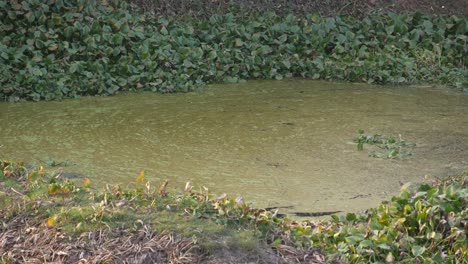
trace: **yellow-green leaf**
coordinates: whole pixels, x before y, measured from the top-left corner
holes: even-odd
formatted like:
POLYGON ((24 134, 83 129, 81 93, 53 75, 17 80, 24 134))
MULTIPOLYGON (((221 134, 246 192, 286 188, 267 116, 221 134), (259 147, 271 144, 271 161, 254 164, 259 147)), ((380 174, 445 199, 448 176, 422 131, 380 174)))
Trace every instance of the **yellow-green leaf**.
POLYGON ((136 180, 139 184, 140 183, 144 181, 145 179, 145 173, 143 169, 142 169, 139 174, 139 175, 136 180))

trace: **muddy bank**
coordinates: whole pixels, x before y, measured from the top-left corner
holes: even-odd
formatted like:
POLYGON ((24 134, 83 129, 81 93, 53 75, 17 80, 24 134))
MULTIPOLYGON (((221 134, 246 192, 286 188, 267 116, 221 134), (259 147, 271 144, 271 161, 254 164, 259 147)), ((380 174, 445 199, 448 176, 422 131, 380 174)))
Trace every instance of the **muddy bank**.
MULTIPOLYGON (((0 219, 3 223, 0 229, 0 260, 4 263, 40 263, 44 262, 77 263, 236 263, 325 263, 325 255, 318 250, 311 248, 306 249, 296 248, 288 242, 273 246, 274 237, 267 236, 258 230, 243 224, 243 216, 236 214, 224 219, 233 223, 219 222, 211 218, 219 212, 211 209, 203 215, 196 214, 212 202, 199 206, 195 204, 209 202, 210 196, 191 192, 191 187, 186 187, 186 195, 166 193, 164 186, 152 188, 150 182, 142 183, 146 188, 145 193, 138 185, 135 190, 123 189, 117 186, 110 187, 102 191, 96 191, 88 186, 89 182, 75 184, 64 178, 46 174, 41 168, 24 167, 22 163, 1 161, 0 186, 0 219)), ((239 202, 233 209, 242 207, 246 214, 256 217, 255 211, 239 202)), ((212 201, 218 203, 225 203, 227 198, 218 198, 212 201)), ((272 216, 263 211, 266 217, 272 216)))
POLYGON ((429 258, 437 263, 457 263, 468 256, 466 245, 466 229, 468 225, 466 212, 468 173, 459 176, 409 189, 407 185, 403 186, 400 194, 363 214, 349 214, 341 216, 333 216, 327 221, 296 221, 277 217, 276 213, 251 207, 240 198, 230 198, 225 195, 217 197, 207 191, 197 191, 188 183, 181 193, 167 193, 167 184, 155 185, 140 175, 132 188, 109 186, 99 191, 90 188, 90 182, 76 183, 50 175, 42 168, 26 169, 22 163, 1 160, 0 185, 0 259, 3 263, 40 263, 44 262, 81 263, 324 263, 366 263, 372 261, 386 261, 422 263, 429 258))

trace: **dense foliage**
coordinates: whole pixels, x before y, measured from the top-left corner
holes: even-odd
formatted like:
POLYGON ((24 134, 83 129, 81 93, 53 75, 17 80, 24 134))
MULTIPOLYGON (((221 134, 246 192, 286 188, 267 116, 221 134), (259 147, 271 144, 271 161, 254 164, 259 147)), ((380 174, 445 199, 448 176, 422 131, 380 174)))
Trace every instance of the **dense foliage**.
MULTIPOLYGON (((400 194, 361 215, 351 213, 341 216, 334 216, 330 221, 308 221, 300 222, 278 218, 275 213, 251 207, 240 198, 233 199, 225 195, 217 197, 206 190, 196 192, 188 182, 183 193, 176 194, 167 192, 167 181, 158 187, 145 180, 144 170, 137 176, 135 187, 126 189, 118 186, 110 186, 99 192, 90 187, 91 181, 87 177, 82 184, 70 181, 54 174, 49 174, 41 167, 35 168, 25 167, 23 163, 0 161, 0 217, 4 223, 1 232, 8 232, 11 225, 6 225, 18 216, 31 217, 42 223, 41 228, 56 228, 65 232, 78 234, 105 226, 109 228, 117 226, 125 226, 131 230, 135 222, 149 222, 161 227, 161 216, 168 212, 176 216, 184 215, 192 220, 203 219, 207 221, 203 225, 216 224, 241 230, 252 230, 280 253, 285 251, 292 252, 296 249, 305 249, 316 248, 327 254, 329 260, 359 263, 460 263, 468 258, 467 238, 468 218, 468 174, 423 185, 414 190, 409 189, 409 184, 403 186, 400 194)), ((1 257, 12 256, 7 249, 1 257)), ((6 243, 5 247, 13 245, 6 243)))
POLYGON ((138 90, 149 90, 163 92, 189 91, 200 85, 216 82, 235 82, 252 78, 277 79, 292 77, 400 84, 419 82, 437 82, 466 88, 468 73, 465 60, 468 56, 468 25, 465 17, 428 16, 418 13, 398 15, 394 14, 372 14, 361 20, 350 17, 332 17, 328 18, 312 15, 302 18, 292 16, 279 16, 272 13, 259 14, 251 13, 229 13, 223 16, 213 15, 209 20, 185 21, 142 14, 120 1, 103 1, 29 0, 20 2, 1 0, 0 5, 0 98, 12 100, 26 99, 33 100, 48 100, 85 95, 111 95, 119 91, 138 90))
POLYGON ((408 184, 402 187, 400 194, 394 197, 388 202, 384 202, 376 208, 370 210, 364 215, 349 214, 341 217, 334 216, 333 221, 323 228, 310 228, 292 229, 292 233, 300 237, 307 237, 313 241, 312 245, 325 247, 328 254, 334 254, 352 263, 373 263, 377 262, 398 263, 460 263, 468 259, 467 235, 468 221, 468 183, 466 175, 445 181, 435 182, 431 185, 423 185, 413 191, 408 190, 408 184))

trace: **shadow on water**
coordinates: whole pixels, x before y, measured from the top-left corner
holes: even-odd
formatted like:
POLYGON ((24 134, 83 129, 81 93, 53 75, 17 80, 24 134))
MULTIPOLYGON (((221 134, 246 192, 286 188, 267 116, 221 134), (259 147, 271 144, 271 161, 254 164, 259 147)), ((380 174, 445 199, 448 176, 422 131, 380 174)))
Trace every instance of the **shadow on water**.
POLYGON ((38 162, 48 157, 72 162, 63 170, 91 176, 93 184, 120 183, 124 185, 134 181, 140 169, 145 169, 147 179, 154 181, 168 179, 173 187, 182 189, 188 179, 198 186, 204 185, 216 193, 226 192, 231 195, 239 195, 261 207, 292 206, 292 211, 356 211, 368 208, 397 192, 401 182, 422 182, 426 176, 441 177, 468 171, 468 96, 455 91, 431 87, 379 87, 360 84, 336 83, 296 80, 280 81, 254 81, 243 84, 211 86, 198 93, 164 95, 149 93, 131 94, 102 98, 93 97, 59 102, 0 104, 0 155, 9 158, 38 162), (370 158, 366 152, 358 152, 352 142, 359 128, 367 132, 398 136, 416 144, 411 157, 403 160, 387 160, 370 158))

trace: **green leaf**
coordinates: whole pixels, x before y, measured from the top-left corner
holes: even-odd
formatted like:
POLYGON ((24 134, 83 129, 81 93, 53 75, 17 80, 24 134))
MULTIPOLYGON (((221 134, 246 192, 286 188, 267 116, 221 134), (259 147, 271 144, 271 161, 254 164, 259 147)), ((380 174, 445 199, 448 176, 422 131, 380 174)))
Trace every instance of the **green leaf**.
POLYGON ((139 39, 144 40, 145 38, 145 37, 144 33, 140 32, 135 32, 135 34, 139 39))
POLYGON ((280 36, 278 40, 280 44, 281 43, 285 43, 287 40, 288 36, 285 34, 284 34, 280 36))
POLYGON ((380 223, 376 222, 372 221, 374 222, 369 223, 369 226, 371 230, 373 230, 377 231, 382 229, 382 225, 380 223))
POLYGON ((168 35, 168 31, 166 27, 164 26, 163 26, 160 31, 161 34, 164 35, 168 35))
POLYGON ((120 46, 121 44, 122 46, 123 40, 123 36, 119 34, 117 34, 113 36, 112 40, 112 44, 120 46))
POLYGON ((185 47, 179 50, 179 55, 180 53, 183 57, 187 57, 191 52, 191 49, 187 47, 185 47))
POLYGON ((44 42, 42 40, 38 39, 35 41, 35 46, 39 49, 43 49, 45 46, 44 42))
POLYGON ((56 51, 58 48, 59 47, 57 43, 52 43, 48 45, 48 50, 51 51, 56 51))
POLYGON ((42 72, 39 68, 33 68, 29 71, 34 75, 37 76, 41 76, 43 75, 42 72))
POLYGON ((74 73, 78 71, 80 65, 78 64, 80 63, 72 63, 74 64, 70 65, 69 71, 70 73, 74 73))
POLYGON ((362 240, 360 237, 356 236, 349 236, 345 238, 345 240, 348 244, 352 245, 356 245, 358 242, 362 240))
POLYGON ((346 36, 342 34, 339 34, 337 37, 338 42, 342 44, 346 42, 346 36))
POLYGON ((33 12, 28 12, 25 16, 27 19, 29 23, 33 23, 35 20, 35 16, 33 12))
POLYGON ((118 56, 121 52, 120 47, 115 47, 113 50, 112 55, 114 56, 118 56))
POLYGON ((262 47, 258 49, 258 53, 261 55, 265 55, 271 52, 273 50, 268 46, 265 45, 263 46, 262 47))
POLYGON ((414 245, 411 250, 413 255, 416 257, 422 256, 426 249, 426 248, 421 246, 415 245, 414 245))
POLYGON ((423 23, 423 26, 425 30, 425 32, 432 34, 433 32, 433 25, 429 20, 425 20, 423 23))
POLYGON ((191 61, 190 61, 186 59, 185 59, 183 63, 183 65, 185 68, 189 68, 194 66, 191 61))
POLYGON ((235 41, 235 46, 237 47, 241 47, 242 46, 244 42, 242 40, 238 38, 236 38, 235 41))
POLYGON ((389 250, 391 250, 391 247, 387 244, 379 244, 378 247, 382 249, 389 250))
POLYGON ((216 50, 213 50, 209 52, 208 57, 210 60, 215 60, 213 59, 217 58, 217 54, 216 50))
POLYGON ((229 83, 238 83, 239 79, 236 77, 226 77, 224 80, 224 82, 229 83))
POLYGON ((346 220, 350 222, 352 222, 356 220, 357 219, 356 214, 352 213, 348 213, 346 216, 346 220))
POLYGON ((65 28, 64 31, 64 36, 68 39, 70 39, 72 36, 74 32, 74 28, 73 26, 69 26, 65 28))
POLYGON ((364 240, 360 242, 360 246, 364 248, 369 247, 371 247, 375 244, 370 240, 364 240))
POLYGON ((394 30, 395 30, 395 26, 393 25, 386 27, 386 33, 389 35, 393 34, 394 30))

